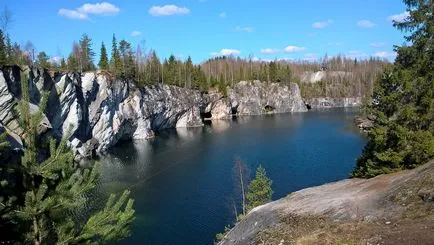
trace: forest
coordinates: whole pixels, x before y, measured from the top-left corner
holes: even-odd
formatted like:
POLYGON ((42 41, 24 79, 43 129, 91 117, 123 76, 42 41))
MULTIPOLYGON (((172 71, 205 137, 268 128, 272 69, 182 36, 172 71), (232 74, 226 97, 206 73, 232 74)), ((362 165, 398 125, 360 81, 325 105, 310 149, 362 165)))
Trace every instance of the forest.
POLYGON ((0 30, 0 66, 9 65, 24 65, 40 67, 55 72, 85 72, 98 70, 107 74, 114 79, 126 80, 140 86, 153 85, 161 83, 204 91, 217 90, 225 94, 228 87, 240 81, 246 81, 258 80, 266 82, 276 82, 287 84, 291 82, 298 83, 304 98, 325 97, 366 97, 372 94, 374 81, 388 61, 373 57, 359 60, 340 55, 328 58, 327 54, 322 58, 315 61, 293 60, 277 60, 266 61, 258 60, 251 55, 245 58, 230 56, 223 56, 213 57, 198 64, 193 63, 191 57, 183 59, 171 55, 167 58, 160 58, 155 50, 149 49, 140 44, 134 49, 131 43, 126 40, 118 41, 114 33, 112 37, 112 42, 109 50, 108 45, 102 42, 99 51, 99 61, 95 63, 97 54, 94 48, 95 44, 90 36, 83 34, 79 40, 72 43, 72 51, 66 58, 54 59, 43 51, 37 52, 33 44, 29 41, 23 45, 11 41, 10 35, 0 30), (327 75, 320 81, 313 83, 302 79, 303 75, 324 70, 327 75), (345 76, 332 76, 333 72, 345 73, 345 76))

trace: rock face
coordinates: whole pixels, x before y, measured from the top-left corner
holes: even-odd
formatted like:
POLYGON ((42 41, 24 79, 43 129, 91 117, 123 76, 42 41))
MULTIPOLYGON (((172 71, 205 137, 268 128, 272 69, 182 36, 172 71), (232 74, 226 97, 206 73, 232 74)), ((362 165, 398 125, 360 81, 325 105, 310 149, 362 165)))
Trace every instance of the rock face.
POLYGON ((315 72, 307 71, 301 75, 301 82, 306 83, 316 83, 321 81, 327 78, 336 79, 345 79, 353 77, 351 72, 337 71, 319 71, 315 72))
POLYGON ((296 84, 292 84, 288 87, 277 83, 262 83, 258 81, 249 82, 243 81, 234 86, 228 93, 233 110, 237 112, 240 115, 257 115, 267 113, 277 113, 300 112, 304 112, 308 110, 301 97, 299 88, 296 84))
POLYGON ((361 104, 361 100, 360 96, 355 98, 316 98, 308 99, 305 101, 308 106, 312 109, 331 108, 338 108, 355 107, 359 107, 361 104))
MULTIPOLYGON (((231 230, 219 244, 222 245, 251 244, 258 232, 275 227, 280 223, 283 217, 294 215, 316 215, 329 218, 332 222, 355 220, 368 220, 381 219, 388 220, 399 217, 405 210, 409 203, 418 201, 418 196, 428 203, 433 201, 434 167, 434 160, 416 169, 404 171, 399 173, 378 176, 372 179, 349 179, 297 191, 284 198, 255 208, 248 213, 246 217, 231 230)), ((429 207, 424 207, 423 214, 428 214, 429 207)), ((289 236, 297 234, 285 234, 289 236)))
POLYGON ((43 91, 47 91, 49 95, 48 105, 45 111, 45 116, 40 126, 39 134, 53 136, 59 139, 69 132, 69 143, 75 154, 82 157, 90 157, 97 153, 106 151, 121 140, 141 140, 153 137, 156 130, 179 127, 198 127, 203 126, 203 119, 208 117, 213 120, 228 118, 234 114, 239 115, 247 115, 269 113, 298 112, 307 110, 302 99, 297 85, 284 86, 272 83, 251 82, 241 82, 228 92, 228 98, 218 93, 210 94, 204 94, 199 91, 161 84, 142 88, 138 88, 131 82, 110 79, 107 75, 91 72, 82 74, 72 73, 50 74, 40 69, 21 68, 17 66, 1 68, 0 75, 0 121, 1 127, 13 133, 18 138, 22 134, 14 111, 18 101, 21 97, 21 70, 29 75, 29 88, 31 107, 32 111, 38 111, 43 91))

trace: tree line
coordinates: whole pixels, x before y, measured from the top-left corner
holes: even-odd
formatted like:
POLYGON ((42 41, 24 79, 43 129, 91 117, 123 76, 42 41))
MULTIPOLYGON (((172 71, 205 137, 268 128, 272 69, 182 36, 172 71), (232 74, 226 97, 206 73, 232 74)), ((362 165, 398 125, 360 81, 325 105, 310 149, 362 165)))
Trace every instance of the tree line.
POLYGON ((224 93, 226 88, 240 81, 246 81, 259 80, 269 82, 279 82, 286 85, 292 82, 298 83, 301 88, 302 94, 305 98, 326 96, 337 97, 350 97, 371 95, 373 86, 373 81, 387 62, 377 58, 362 60, 353 59, 340 55, 330 58, 325 57, 313 62, 281 60, 263 61, 257 60, 252 56, 245 58, 227 56, 213 57, 199 64, 193 64, 191 56, 183 60, 172 55, 167 58, 160 59, 155 50, 146 51, 144 46, 140 44, 134 49, 131 43, 124 39, 118 41, 114 33, 109 50, 104 42, 100 43, 99 60, 95 65, 96 52, 93 48, 94 44, 92 38, 86 34, 82 35, 78 42, 73 41, 71 53, 67 57, 58 58, 50 57, 43 51, 36 53, 34 45, 29 42, 22 47, 16 43, 12 43, 8 35, 0 31, 0 66, 16 64, 21 65, 34 65, 51 70, 65 72, 83 72, 99 70, 106 72, 115 78, 127 80, 135 83, 139 86, 153 85, 161 83, 205 91, 216 89, 224 93), (345 78, 329 76, 317 84, 304 84, 300 79, 305 72, 319 71, 320 69, 332 71, 341 71, 353 74, 345 78))

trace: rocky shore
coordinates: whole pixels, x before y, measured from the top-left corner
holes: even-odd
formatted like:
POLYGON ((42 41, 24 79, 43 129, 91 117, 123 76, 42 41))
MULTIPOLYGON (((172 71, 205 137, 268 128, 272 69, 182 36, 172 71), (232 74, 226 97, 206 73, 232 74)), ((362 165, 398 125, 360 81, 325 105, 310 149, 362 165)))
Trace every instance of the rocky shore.
POLYGON ((32 111, 37 111, 43 92, 47 91, 49 95, 48 105, 45 111, 44 119, 41 123, 39 132, 41 137, 53 136, 59 139, 67 132, 71 132, 68 141, 73 151, 79 157, 91 157, 96 154, 104 152, 122 140, 141 140, 154 137, 155 132, 162 129, 180 127, 201 127, 206 119, 216 120, 229 118, 234 115, 253 115, 274 113, 305 112, 307 108, 301 96, 297 84, 291 84, 287 86, 276 83, 265 83, 258 81, 249 82, 243 81, 228 89, 227 97, 217 93, 205 93, 195 90, 161 84, 138 88, 133 81, 129 81, 112 79, 109 75, 100 72, 74 73, 59 73, 51 74, 45 70, 33 68, 21 68, 17 66, 11 66, 0 69, 0 131, 8 130, 13 148, 18 149, 22 146, 20 138, 21 133, 17 119, 16 106, 21 96, 21 72, 29 74, 29 82, 30 98, 32 111))

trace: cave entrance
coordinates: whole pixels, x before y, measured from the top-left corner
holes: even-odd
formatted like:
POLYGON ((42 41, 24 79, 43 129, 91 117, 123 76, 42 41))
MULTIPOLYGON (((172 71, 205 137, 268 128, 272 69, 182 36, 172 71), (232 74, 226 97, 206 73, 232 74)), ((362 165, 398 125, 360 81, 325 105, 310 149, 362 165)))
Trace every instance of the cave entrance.
POLYGON ((207 112, 204 112, 200 114, 202 121, 205 125, 211 125, 211 121, 212 115, 211 111, 207 112))
POLYGON ((274 107, 270 105, 266 105, 264 108, 265 113, 266 112, 270 112, 275 110, 275 107, 274 107))
POLYGON ((238 112, 237 107, 233 107, 232 106, 231 111, 232 118, 236 118, 238 112))
POLYGON ((312 108, 310 104, 307 103, 305 104, 308 110, 311 110, 312 108))

